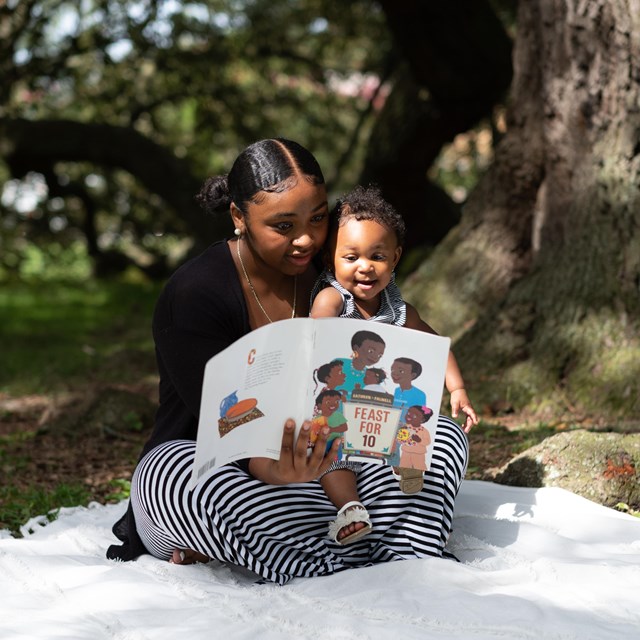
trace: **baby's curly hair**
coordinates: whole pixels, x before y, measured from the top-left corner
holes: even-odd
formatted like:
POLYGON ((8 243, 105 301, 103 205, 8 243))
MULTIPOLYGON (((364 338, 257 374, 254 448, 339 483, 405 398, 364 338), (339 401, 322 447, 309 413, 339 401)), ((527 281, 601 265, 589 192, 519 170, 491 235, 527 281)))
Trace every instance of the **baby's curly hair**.
POLYGON ((332 212, 331 221, 331 233, 335 233, 338 227, 350 219, 363 220, 371 220, 377 222, 396 234, 398 246, 403 246, 406 228, 402 217, 389 202, 384 199, 380 189, 375 185, 371 185, 365 188, 359 185, 350 192, 338 200, 332 212))

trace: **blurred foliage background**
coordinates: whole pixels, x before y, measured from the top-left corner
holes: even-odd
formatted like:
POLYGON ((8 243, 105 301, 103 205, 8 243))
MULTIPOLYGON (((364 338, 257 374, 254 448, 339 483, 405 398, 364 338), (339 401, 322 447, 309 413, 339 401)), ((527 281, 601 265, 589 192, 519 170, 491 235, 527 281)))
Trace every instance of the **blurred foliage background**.
POLYGON ((418 14, 397 17, 393 3, 372 1, 288 0, 127 1, 119 0, 8 0, 0 10, 0 132, 0 279, 79 280, 128 272, 163 279, 181 260, 228 232, 227 220, 205 220, 192 199, 206 176, 226 172, 238 152, 255 139, 278 136, 293 138, 313 150, 323 167, 332 198, 361 181, 376 181, 409 220, 422 220, 426 226, 414 225, 411 245, 432 247, 459 219, 459 209, 491 160, 494 140, 505 128, 501 105, 510 79, 510 38, 515 18, 515 1, 462 3, 463 7, 430 8, 420 26, 430 49, 416 52, 402 45, 415 37, 408 30, 418 14), (479 34, 470 45, 483 60, 480 74, 464 44, 453 47, 445 39, 464 36, 465 28, 479 34), (501 61, 501 65, 489 66, 492 56, 501 61), (414 200, 422 189, 426 200, 414 200))
MULTIPOLYGON (((315 153, 325 172, 331 201, 357 183, 376 183, 404 217, 409 231, 400 270, 404 294, 436 329, 455 337, 461 364, 492 410, 539 410, 547 397, 546 413, 594 414, 631 415, 637 408, 637 285, 638 167, 637 85, 624 79, 637 76, 636 14, 625 4, 499 0, 457 0, 447 3, 403 0, 9 0, 0 6, 0 278, 5 290, 24 283, 40 286, 41 296, 56 290, 41 283, 121 281, 129 286, 162 282, 181 262, 232 231, 228 217, 206 217, 193 199, 207 176, 226 172, 239 151, 258 138, 282 136, 297 140, 315 153), (591 391, 596 378, 607 399, 603 400, 591 391)), ((6 332, 5 352, 19 343, 6 332)), ((6 299, 25 299, 24 289, 6 299)))

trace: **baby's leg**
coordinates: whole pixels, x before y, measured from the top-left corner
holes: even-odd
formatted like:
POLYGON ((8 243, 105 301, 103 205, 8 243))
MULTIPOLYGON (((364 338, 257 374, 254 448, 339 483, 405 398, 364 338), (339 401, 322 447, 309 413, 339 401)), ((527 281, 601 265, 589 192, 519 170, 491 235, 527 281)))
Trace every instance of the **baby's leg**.
MULTIPOLYGON (((357 491, 356 474, 352 471, 348 469, 338 469, 322 475, 320 482, 327 496, 339 511, 346 504, 350 502, 359 502, 359 496, 357 491)), ((338 534, 338 541, 344 538, 367 526, 364 522, 353 522, 343 527, 338 534)))
POLYGON ((357 491, 356 474, 352 471, 348 469, 338 469, 325 474, 321 477, 320 482, 327 496, 338 510, 348 502, 355 501, 359 501, 359 496, 357 491))

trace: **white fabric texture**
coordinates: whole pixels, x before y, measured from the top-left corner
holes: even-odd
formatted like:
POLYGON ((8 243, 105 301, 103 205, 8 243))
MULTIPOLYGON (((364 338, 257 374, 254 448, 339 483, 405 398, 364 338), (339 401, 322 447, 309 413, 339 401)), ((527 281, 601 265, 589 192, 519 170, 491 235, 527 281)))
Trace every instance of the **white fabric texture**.
POLYGON ((640 520, 595 504, 560 489, 523 489, 465 480, 458 496, 450 548, 462 562, 433 558, 392 562, 317 578, 297 578, 285 586, 259 585, 219 564, 176 566, 146 555, 136 562, 122 563, 105 559, 105 548, 114 541, 110 528, 127 504, 63 509, 57 522, 41 527, 37 518, 25 525, 25 539, 14 539, 0 533, 0 636, 3 640, 66 639, 165 640, 178 637, 192 640, 231 639, 414 639, 598 639, 640 638, 640 520))

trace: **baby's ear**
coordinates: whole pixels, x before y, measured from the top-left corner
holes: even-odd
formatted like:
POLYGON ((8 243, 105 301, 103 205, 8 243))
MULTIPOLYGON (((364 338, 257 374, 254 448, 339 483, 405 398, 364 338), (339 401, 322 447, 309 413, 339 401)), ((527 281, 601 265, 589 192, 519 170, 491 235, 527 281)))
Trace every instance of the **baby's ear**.
POLYGON ((402 247, 398 246, 395 251, 394 256, 393 267, 394 269, 397 265, 399 261, 402 254, 402 247))

